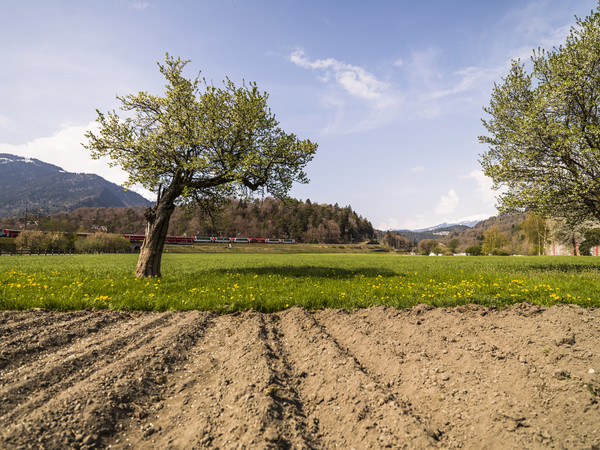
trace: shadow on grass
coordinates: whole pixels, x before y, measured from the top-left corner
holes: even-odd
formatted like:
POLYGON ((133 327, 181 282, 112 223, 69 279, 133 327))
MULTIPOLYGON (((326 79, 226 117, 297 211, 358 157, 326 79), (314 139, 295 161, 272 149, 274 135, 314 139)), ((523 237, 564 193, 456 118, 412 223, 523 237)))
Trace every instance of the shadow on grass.
POLYGON ((361 277, 361 276, 370 277, 376 277, 380 276, 385 278, 401 276, 406 276, 388 269, 378 268, 362 268, 359 270, 352 270, 344 268, 314 266, 307 265, 303 266, 269 266, 253 268, 243 268, 232 270, 223 269, 211 270, 217 276, 229 274, 252 275, 264 276, 273 275, 288 277, 303 277, 337 279, 361 277))
MULTIPOLYGON (((600 264, 588 264, 552 263, 551 262, 547 264, 537 264, 528 266, 528 269, 543 272, 553 272, 570 273, 593 272, 600 272, 600 264)), ((588 261, 593 263, 597 261, 595 261, 588 261)))

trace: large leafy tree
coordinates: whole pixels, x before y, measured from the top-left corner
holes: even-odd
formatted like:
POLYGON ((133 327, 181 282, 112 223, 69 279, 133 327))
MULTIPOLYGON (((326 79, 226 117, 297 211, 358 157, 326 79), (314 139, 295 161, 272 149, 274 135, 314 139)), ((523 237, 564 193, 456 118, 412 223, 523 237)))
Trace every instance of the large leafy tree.
POLYGON ((548 231, 545 219, 529 211, 522 225, 526 237, 531 244, 533 254, 540 255, 544 254, 544 252, 548 231))
POLYGON ((228 79, 222 88, 211 85, 199 78, 187 79, 181 74, 188 61, 173 58, 167 54, 165 64, 158 65, 167 82, 164 96, 151 95, 146 92, 118 97, 126 114, 122 119, 115 111, 104 114, 98 111, 99 132, 87 132, 88 143, 84 145, 94 157, 109 156, 112 165, 120 165, 129 175, 125 187, 138 183, 157 194, 156 204, 146 212, 146 237, 141 249, 136 271, 138 277, 160 276, 161 256, 170 218, 177 204, 198 202, 210 209, 232 195, 243 195, 251 191, 263 190, 280 197, 285 196, 294 182, 308 183, 303 168, 313 157, 317 148, 316 144, 284 132, 267 105, 268 94, 259 91, 254 82, 237 87, 228 79))
POLYGON ((532 210, 543 216, 562 217, 573 223, 592 218, 600 219, 600 8, 584 19, 578 19, 564 45, 550 51, 538 50, 532 55, 533 67, 530 75, 519 61, 513 61, 511 70, 501 84, 495 84, 489 108, 483 108, 492 118, 482 121, 490 135, 480 137, 480 142, 488 144, 489 150, 481 156, 481 163, 486 175, 492 178, 496 188, 503 188, 499 198, 500 210, 532 210))
POLYGON ((511 243, 508 237, 497 225, 493 225, 484 232, 484 240, 482 246, 482 252, 485 254, 499 254, 511 243))

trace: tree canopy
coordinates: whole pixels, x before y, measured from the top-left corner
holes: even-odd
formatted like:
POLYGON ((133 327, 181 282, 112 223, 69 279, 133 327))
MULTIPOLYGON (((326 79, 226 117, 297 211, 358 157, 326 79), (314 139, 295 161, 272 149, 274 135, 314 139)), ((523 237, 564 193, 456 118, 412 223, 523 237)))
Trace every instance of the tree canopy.
POLYGON ((498 199, 501 211, 518 210, 532 210, 543 216, 563 217, 574 223, 591 218, 600 219, 600 7, 584 19, 577 19, 577 25, 572 28, 565 44, 549 51, 538 49, 532 55, 533 69, 530 75, 520 61, 513 61, 510 71, 501 84, 496 84, 493 90, 490 106, 483 109, 492 117, 482 122, 490 134, 479 139, 490 147, 480 158, 485 174, 493 179, 495 189, 504 188, 498 199))
POLYGON ((228 78, 222 87, 216 87, 199 78, 187 79, 181 73, 188 62, 167 54, 165 64, 158 65, 167 82, 164 96, 151 95, 146 92, 117 97, 127 115, 123 119, 114 111, 104 114, 98 110, 99 132, 87 132, 88 143, 84 145, 95 159, 107 155, 114 165, 120 165, 129 175, 126 186, 138 183, 157 194, 156 205, 147 211, 146 239, 142 247, 136 272, 137 276, 160 276, 160 261, 170 217, 177 203, 197 202, 209 208, 230 196, 261 190, 278 197, 285 196, 294 182, 309 182, 303 170, 318 149, 316 144, 284 132, 267 105, 268 94, 259 90, 254 82, 237 87, 228 78))
POLYGON ((482 252, 485 254, 501 254, 502 252, 506 252, 504 248, 510 244, 510 241, 507 235, 496 225, 492 225, 491 227, 487 229, 484 233, 484 239, 482 245, 482 252))

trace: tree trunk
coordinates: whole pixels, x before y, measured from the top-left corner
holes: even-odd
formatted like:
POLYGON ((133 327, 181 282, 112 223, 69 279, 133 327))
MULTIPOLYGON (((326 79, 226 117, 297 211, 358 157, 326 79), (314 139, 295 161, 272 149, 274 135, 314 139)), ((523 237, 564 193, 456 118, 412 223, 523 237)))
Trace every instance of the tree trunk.
POLYGON ((170 218, 175 208, 174 202, 181 192, 172 186, 161 193, 159 193, 159 197, 154 207, 147 209, 146 214, 147 225, 146 226, 145 239, 141 247, 135 275, 137 277, 151 278, 161 276, 161 262, 162 254, 169 225, 170 218))

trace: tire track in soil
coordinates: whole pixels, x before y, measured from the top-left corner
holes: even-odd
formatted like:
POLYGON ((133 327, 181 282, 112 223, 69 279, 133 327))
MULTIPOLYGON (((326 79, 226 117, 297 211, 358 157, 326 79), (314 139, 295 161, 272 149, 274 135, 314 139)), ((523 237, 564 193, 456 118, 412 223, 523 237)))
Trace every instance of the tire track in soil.
POLYGON ((190 352, 190 356, 172 376, 177 382, 169 386, 162 399, 150 408, 152 413, 147 419, 140 421, 126 433, 111 442, 113 448, 127 447, 140 448, 314 448, 313 444, 306 434, 303 414, 291 382, 293 378, 278 352, 277 317, 251 312, 220 317, 212 323, 202 338, 190 352))
MULTIPOLYGON (((18 376, 9 373, 12 382, 3 383, 0 392, 0 400, 10 411, 0 414, 0 445, 9 448, 20 448, 23 442, 30 442, 31 436, 39 436, 38 445, 51 448, 88 447, 99 445, 103 437, 114 434, 119 420, 143 410, 148 396, 152 396, 162 381, 159 376, 175 362, 182 358, 190 341, 204 325, 211 313, 193 313, 185 315, 173 312, 144 315, 134 314, 125 316, 123 320, 115 326, 106 328, 97 336, 80 340, 67 348, 63 348, 42 358, 23 365, 18 376), (134 320, 137 315, 142 319, 134 320)), ((2 372, 3 379, 7 373, 2 372)))
POLYGON ((358 358, 344 349, 335 338, 329 335, 313 314, 296 306, 281 314, 282 343, 286 350, 286 357, 294 371, 305 376, 297 389, 307 415, 308 422, 314 424, 316 438, 323 449, 338 446, 345 448, 377 448, 390 446, 397 447, 423 448, 437 445, 435 441, 418 417, 414 416, 409 406, 394 396, 393 392, 368 373, 358 358))

